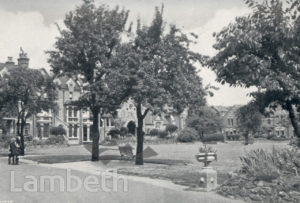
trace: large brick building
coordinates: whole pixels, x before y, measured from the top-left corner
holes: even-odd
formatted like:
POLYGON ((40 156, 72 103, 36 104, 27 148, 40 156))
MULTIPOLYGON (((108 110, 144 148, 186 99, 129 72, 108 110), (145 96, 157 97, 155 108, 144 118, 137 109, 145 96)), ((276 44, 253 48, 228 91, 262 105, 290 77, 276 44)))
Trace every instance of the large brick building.
MULTIPOLYGON (((91 142, 90 133, 90 128, 92 124, 91 113, 86 109, 88 108, 79 110, 71 105, 71 101, 76 101, 83 93, 83 89, 80 83, 71 78, 65 77, 61 77, 54 80, 57 85, 58 95, 57 103, 58 107, 58 111, 55 112, 51 110, 47 112, 44 111, 37 114, 28 119, 25 129, 25 135, 30 135, 44 139, 50 137, 50 130, 52 126, 57 126, 61 125, 66 130, 68 139, 70 144, 81 144, 87 142, 91 142)), ((117 122, 128 129, 130 133, 135 134, 137 121, 135 105, 132 100, 130 100, 123 104, 122 104, 115 117, 109 115, 99 116, 100 141, 104 139, 111 128, 115 127, 115 123, 117 122)), ((170 108, 169 113, 170 114, 154 115, 150 112, 146 117, 144 123, 144 132, 149 133, 151 129, 164 129, 168 123, 176 124, 180 128, 185 125, 186 112, 180 116, 176 116, 170 108)), ((12 57, 8 57, 7 63, 0 63, 0 76, 7 72, 11 68, 21 67, 24 68, 29 68, 29 59, 25 53, 21 52, 18 59, 18 64, 14 64, 12 57)), ((0 132, 0 136, 2 134, 16 135, 16 118, 5 118, 5 124, 0 132)), ((49 74, 43 69, 39 69, 44 74, 49 74)))

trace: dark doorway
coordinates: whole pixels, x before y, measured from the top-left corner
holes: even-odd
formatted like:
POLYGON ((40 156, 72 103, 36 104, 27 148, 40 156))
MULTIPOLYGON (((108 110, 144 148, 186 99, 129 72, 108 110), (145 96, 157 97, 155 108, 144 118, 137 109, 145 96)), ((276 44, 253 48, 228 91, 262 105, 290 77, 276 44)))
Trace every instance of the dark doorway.
POLYGON ((136 125, 134 121, 130 121, 127 126, 128 130, 128 134, 129 133, 133 135, 135 135, 136 129, 136 125))
POLYGON ((84 125, 83 128, 83 141, 88 141, 88 137, 86 136, 88 136, 87 129, 87 125, 84 125))

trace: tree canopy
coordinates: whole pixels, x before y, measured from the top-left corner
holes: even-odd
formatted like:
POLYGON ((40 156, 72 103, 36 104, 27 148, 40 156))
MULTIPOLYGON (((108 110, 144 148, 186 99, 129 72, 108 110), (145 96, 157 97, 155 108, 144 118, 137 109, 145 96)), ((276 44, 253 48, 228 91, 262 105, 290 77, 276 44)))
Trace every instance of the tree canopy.
POLYGON ((116 70, 121 67, 119 64, 112 64, 112 58, 118 52, 122 34, 126 31, 125 26, 128 16, 128 11, 117 7, 111 9, 105 5, 96 6, 92 0, 84 0, 82 4, 75 9, 67 14, 64 23, 66 28, 60 31, 60 37, 58 37, 54 46, 55 50, 46 52, 49 54, 49 62, 53 71, 57 77, 64 75, 72 77, 81 82, 84 92, 78 101, 72 104, 80 107, 84 107, 88 106, 93 116, 93 124, 91 130, 91 137, 93 141, 92 160, 96 162, 99 158, 99 138, 98 115, 113 111, 121 104, 127 96, 126 87, 126 83, 121 81, 126 80, 116 70))
POLYGON ((222 118, 218 114, 213 108, 206 106, 201 106, 196 109, 190 109, 186 123, 187 123, 187 126, 196 129, 199 134, 200 135, 201 135, 220 132, 223 126, 222 118))
POLYGON ((130 91, 129 95, 135 103, 137 111, 138 126, 137 129, 137 140, 138 138, 136 157, 136 164, 143 164, 143 121, 149 111, 155 114, 166 110, 170 108, 179 114, 183 112, 189 105, 193 104, 204 105, 205 101, 206 92, 202 86, 202 80, 197 74, 195 62, 202 62, 202 56, 189 50, 189 46, 192 41, 175 26, 171 25, 169 30, 165 31, 163 16, 163 5, 160 9, 156 7, 154 18, 150 26, 141 25, 139 20, 137 23, 137 29, 132 40, 121 47, 121 51, 116 56, 116 60, 118 64, 122 64, 121 74, 127 76, 130 91))
POLYGON ((257 2, 253 0, 245 0, 245 2, 252 11, 248 16, 237 17, 235 21, 231 23, 218 33, 214 34, 216 41, 213 47, 217 50, 217 54, 209 60, 208 65, 216 72, 218 80, 221 84, 228 83, 233 86, 238 86, 249 87, 253 86, 257 87, 258 91, 251 93, 262 111, 269 106, 280 105, 285 109, 289 111, 290 118, 293 125, 296 136, 300 137, 299 125, 297 121, 296 107, 299 111, 300 97, 300 73, 299 69, 300 65, 299 50, 300 18, 298 14, 299 2, 276 0, 265 0, 262 2, 257 2))
POLYGON ((56 101, 57 95, 56 88, 51 77, 46 73, 44 74, 39 70, 17 67, 19 68, 10 68, 7 73, 3 76, 3 81, 2 92, 4 101, 2 102, 3 106, 2 112, 4 116, 13 116, 17 117, 17 132, 20 137, 21 135, 21 154, 24 154, 24 137, 23 133, 26 120, 32 116, 37 114, 43 111, 55 110, 56 105, 56 101))

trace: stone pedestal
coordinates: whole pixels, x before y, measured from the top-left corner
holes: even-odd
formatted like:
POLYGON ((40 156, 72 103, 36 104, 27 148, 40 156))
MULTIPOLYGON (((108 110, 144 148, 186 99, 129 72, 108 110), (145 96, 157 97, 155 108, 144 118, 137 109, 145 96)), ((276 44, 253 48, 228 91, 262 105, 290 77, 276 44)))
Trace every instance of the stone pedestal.
POLYGON ((200 172, 199 186, 205 190, 206 191, 211 191, 216 189, 217 187, 217 171, 215 170, 211 167, 203 167, 201 171, 200 172))

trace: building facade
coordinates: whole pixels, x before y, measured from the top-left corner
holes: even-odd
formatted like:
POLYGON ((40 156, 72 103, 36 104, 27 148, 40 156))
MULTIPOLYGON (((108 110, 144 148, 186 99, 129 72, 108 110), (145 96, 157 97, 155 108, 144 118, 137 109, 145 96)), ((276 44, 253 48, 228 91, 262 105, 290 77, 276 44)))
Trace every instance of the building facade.
MULTIPOLYGON (((273 112, 273 113, 268 116, 263 116, 262 119, 261 128, 257 136, 262 137, 267 137, 272 136, 270 137, 286 138, 290 138, 294 136, 294 131, 290 121, 289 116, 287 111, 278 106, 273 112)), ((238 129, 239 122, 237 118, 236 112, 240 106, 238 105, 229 107, 217 106, 213 107, 218 111, 220 116, 221 116, 223 121, 223 125, 222 132, 225 137, 237 135, 241 135, 238 129)))
MULTIPOLYGON (((92 124, 92 115, 87 108, 79 109, 71 105, 73 101, 78 100, 84 92, 81 83, 71 78, 65 77, 61 77, 54 80, 58 90, 57 109, 56 111, 50 110, 41 112, 28 119, 24 133, 26 137, 30 135, 43 139, 47 139, 50 135, 50 128, 56 126, 62 126, 66 131, 69 144, 81 144, 91 142, 90 131, 92 124)), ((101 117, 99 116, 99 121, 98 126, 100 130, 100 142, 107 137, 108 132, 118 124, 118 126, 128 127, 129 133, 134 134, 136 133, 137 119, 135 106, 133 101, 129 99, 126 103, 122 104, 116 115, 114 117, 108 114, 101 117)), ((171 123, 176 125, 180 128, 185 125, 186 111, 178 117, 170 108, 169 114, 155 115, 149 112, 144 121, 144 131, 146 134, 150 132, 150 130, 155 128, 163 130, 167 124, 171 123)), ((18 60, 18 64, 14 64, 12 57, 8 57, 8 61, 5 63, 0 63, 0 76, 6 73, 11 68, 21 67, 24 68, 29 68, 29 59, 26 54, 22 51, 19 56, 18 60)), ((0 132, 0 134, 16 135, 16 118, 4 118, 5 122, 0 132)), ((43 69, 39 69, 44 74, 49 74, 43 69)))

